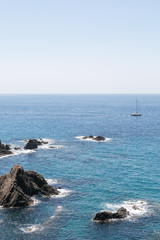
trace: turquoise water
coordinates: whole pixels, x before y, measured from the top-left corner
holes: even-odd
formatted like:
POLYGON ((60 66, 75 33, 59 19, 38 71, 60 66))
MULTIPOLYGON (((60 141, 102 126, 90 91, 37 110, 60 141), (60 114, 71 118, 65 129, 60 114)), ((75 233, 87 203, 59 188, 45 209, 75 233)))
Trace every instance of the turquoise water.
POLYGON ((61 240, 98 240, 102 239, 117 240, 139 239, 144 240, 160 240, 160 173, 159 169, 160 153, 160 95, 35 95, 0 95, 0 138, 2 142, 24 147, 23 139, 38 138, 54 139, 53 145, 60 147, 56 149, 47 148, 28 153, 24 152, 0 159, 1 166, 0 175, 8 173, 14 163, 20 164, 26 170, 34 170, 41 174, 55 186, 63 189, 59 198, 36 197, 37 204, 23 209, 0 209, 0 220, 1 240, 23 239, 46 240, 52 239, 61 240), (114 221, 107 224, 100 224, 92 221, 93 216, 100 210, 110 210, 115 211, 122 206, 126 207, 130 212, 130 217, 121 221, 114 221), (84 141, 75 137, 92 135, 103 135, 109 139, 105 142, 84 141), (130 113, 135 112, 135 101, 137 97, 142 113, 141 117, 131 117, 130 113), (136 205, 137 211, 132 207, 136 205))

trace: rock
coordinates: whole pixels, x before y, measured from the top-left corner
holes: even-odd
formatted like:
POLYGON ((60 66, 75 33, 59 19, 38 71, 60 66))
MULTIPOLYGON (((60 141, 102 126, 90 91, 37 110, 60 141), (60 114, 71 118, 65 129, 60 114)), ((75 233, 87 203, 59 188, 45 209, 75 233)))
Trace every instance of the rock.
POLYGON ((132 208, 135 210, 140 210, 135 204, 132 208))
POLYGON ((111 219, 121 219, 127 217, 128 214, 129 216, 129 212, 124 208, 122 207, 115 213, 113 213, 108 211, 98 212, 93 219, 94 221, 107 222, 111 219))
POLYGON ((96 141, 104 141, 105 139, 105 138, 101 136, 98 136, 93 139, 96 141))
POLYGON ((88 138, 89 137, 85 136, 81 138, 84 140, 88 138))
POLYGON ((93 135, 89 135, 91 136, 88 136, 88 138, 94 138, 93 135))
POLYGON ((92 135, 88 136, 85 136, 81 139, 85 140, 88 139, 92 139, 96 141, 105 141, 105 138, 103 136, 99 136, 95 137, 92 135))
POLYGON ((31 149, 29 150, 34 149, 38 148, 38 144, 39 145, 37 140, 35 139, 29 139, 24 148, 27 149, 31 149))
POLYGON ((128 210, 123 207, 122 207, 117 211, 116 215, 117 213, 117 218, 123 218, 127 217, 128 214, 129 216, 129 212, 127 211, 128 210))
POLYGON ((14 147, 14 150, 20 150, 20 147, 14 147))
POLYGON ((24 169, 20 166, 16 164, 12 167, 11 171, 8 174, 0 176, 0 205, 7 208, 12 207, 23 207, 31 204, 33 201, 31 197, 36 194, 42 194, 48 196, 49 196, 53 194, 59 195, 59 191, 51 186, 49 186, 43 177, 43 176, 33 171, 24 171, 24 169))
POLYGON ((1 143, 1 139, 0 141, 0 157, 7 155, 13 154, 11 150, 10 152, 10 145, 5 144, 7 145, 1 143))
POLYGON ((48 142, 44 141, 40 139, 41 140, 33 139, 29 139, 27 142, 27 143, 24 148, 27 149, 31 149, 29 150, 34 149, 38 148, 39 145, 48 144, 48 142))

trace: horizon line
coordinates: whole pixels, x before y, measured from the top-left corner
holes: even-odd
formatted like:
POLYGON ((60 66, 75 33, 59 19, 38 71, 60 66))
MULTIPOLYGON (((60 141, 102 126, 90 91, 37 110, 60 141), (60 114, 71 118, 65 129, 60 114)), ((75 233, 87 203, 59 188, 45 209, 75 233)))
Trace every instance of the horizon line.
POLYGON ((160 93, 0 93, 0 95, 160 95, 160 93))

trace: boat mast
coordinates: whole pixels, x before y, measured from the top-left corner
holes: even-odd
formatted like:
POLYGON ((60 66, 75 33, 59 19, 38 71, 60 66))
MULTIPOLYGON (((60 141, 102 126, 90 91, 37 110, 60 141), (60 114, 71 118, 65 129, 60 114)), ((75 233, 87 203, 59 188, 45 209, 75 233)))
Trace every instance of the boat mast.
POLYGON ((137 98, 136 101, 136 114, 138 112, 137 109, 137 98))

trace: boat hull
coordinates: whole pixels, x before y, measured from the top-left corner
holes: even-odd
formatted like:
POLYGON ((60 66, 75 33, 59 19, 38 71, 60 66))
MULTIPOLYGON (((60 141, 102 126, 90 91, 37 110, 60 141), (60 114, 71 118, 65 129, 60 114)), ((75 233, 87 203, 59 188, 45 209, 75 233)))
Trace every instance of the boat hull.
POLYGON ((131 116, 141 116, 141 113, 132 113, 131 116))

